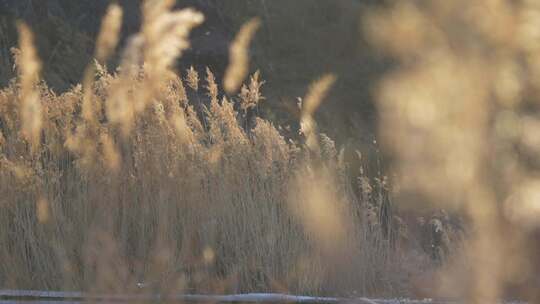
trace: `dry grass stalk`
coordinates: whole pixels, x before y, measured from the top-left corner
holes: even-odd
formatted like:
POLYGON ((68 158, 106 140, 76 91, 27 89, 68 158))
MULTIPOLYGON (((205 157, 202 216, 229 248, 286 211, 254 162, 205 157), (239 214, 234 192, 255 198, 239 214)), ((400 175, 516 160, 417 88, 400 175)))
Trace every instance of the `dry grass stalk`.
POLYGON ((171 11, 175 1, 159 0, 146 0, 143 5, 143 24, 141 34, 144 41, 144 62, 147 68, 146 72, 151 81, 159 75, 155 73, 158 73, 169 70, 176 59, 181 56, 183 51, 189 47, 188 35, 193 28, 201 24, 204 20, 204 16, 200 13, 192 9, 187 9, 171 11))
POLYGON ((112 4, 108 9, 106 14, 103 19, 100 32, 97 39, 96 44, 96 58, 100 63, 104 63, 107 59, 113 52, 117 46, 121 28, 122 24, 123 11, 121 7, 116 4, 112 4))
POLYGON ((245 113, 250 109, 256 108, 260 102, 264 99, 260 90, 262 86, 265 82, 259 79, 260 77, 260 73, 261 72, 257 71, 250 77, 250 81, 248 85, 249 86, 243 85, 241 91, 239 95, 241 104, 241 108, 245 113))
POLYGON ((105 163, 111 171, 116 172, 120 169, 121 161, 122 161, 121 156, 117 150, 114 142, 110 135, 106 133, 102 133, 100 137, 100 143, 102 146, 102 151, 105 163))
POLYGON ((22 130, 23 135, 32 146, 33 149, 37 149, 40 143, 40 137, 43 124, 42 109, 39 90, 37 86, 41 69, 41 63, 38 57, 36 48, 34 46, 34 37, 30 28, 24 23, 18 23, 19 38, 20 56, 16 60, 17 67, 19 71, 20 79, 21 91, 20 112, 22 124, 22 130))
POLYGON ((329 74, 322 77, 311 85, 305 97, 302 101, 301 108, 301 114, 300 119, 301 131, 306 138, 306 143, 309 148, 313 150, 318 150, 318 144, 316 126, 313 116, 315 112, 328 93, 332 86, 336 80, 336 75, 329 74))
POLYGON ((199 78, 198 73, 194 68, 195 67, 191 66, 190 67, 186 72, 186 80, 188 84, 189 87, 195 91, 198 91, 199 82, 199 78))
POLYGON ((111 101, 108 105, 107 111, 113 123, 120 125, 124 136, 128 136, 137 116, 146 110, 154 98, 164 86, 168 85, 169 78, 162 75, 170 75, 174 62, 190 44, 187 39, 190 31, 204 21, 204 15, 192 9, 172 10, 173 2, 160 0, 148 0, 143 3, 143 23, 141 32, 131 38, 125 51, 121 66, 121 76, 116 84, 116 88, 112 93, 111 101), (132 85, 134 79, 143 78, 145 81, 137 86, 132 85))
POLYGON ((210 97, 211 103, 217 103, 218 101, 218 87, 214 75, 208 67, 206 69, 207 79, 206 77, 207 83, 207 84, 206 88, 208 92, 208 96, 210 97))
POLYGON ((83 81, 83 88, 84 92, 82 110, 82 116, 88 123, 95 123, 96 116, 101 110, 95 102, 93 93, 94 79, 96 72, 96 66, 100 64, 106 65, 106 61, 115 49, 118 43, 122 22, 123 12, 120 6, 116 4, 109 5, 109 7, 105 16, 102 21, 101 28, 96 43, 96 48, 95 53, 96 61, 95 65, 89 65, 85 71, 83 81))
POLYGON ((347 240, 345 223, 347 223, 340 205, 342 204, 332 189, 336 189, 336 185, 332 185, 332 181, 327 173, 319 171, 315 172, 309 169, 301 173, 303 174, 298 177, 298 189, 301 193, 295 193, 298 197, 293 198, 293 212, 301 221, 307 232, 314 237, 315 244, 324 254, 327 259, 337 258, 342 251, 346 248, 347 240))
POLYGON ((250 43, 261 24, 260 18, 256 17, 243 24, 235 39, 230 46, 229 65, 225 73, 224 81, 223 85, 225 90, 228 94, 233 94, 237 91, 248 74, 249 70, 249 55, 248 51, 250 43))

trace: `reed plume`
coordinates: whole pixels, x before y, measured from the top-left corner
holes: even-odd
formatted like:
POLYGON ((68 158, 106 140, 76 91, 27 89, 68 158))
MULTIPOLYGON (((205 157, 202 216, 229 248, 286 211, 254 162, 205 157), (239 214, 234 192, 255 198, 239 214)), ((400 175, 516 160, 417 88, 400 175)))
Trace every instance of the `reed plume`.
POLYGON ((250 42, 261 24, 260 18, 254 17, 243 25, 237 35, 230 47, 229 54, 229 64, 225 74, 223 85, 225 90, 228 94, 232 94, 236 92, 248 74, 249 70, 249 56, 248 51, 250 42))
POLYGON ((34 150, 38 149, 40 142, 40 137, 43 124, 43 116, 39 90, 38 85, 41 68, 41 63, 38 57, 36 48, 34 46, 34 36, 30 28, 22 22, 17 25, 19 33, 19 51, 13 51, 18 55, 15 60, 17 68, 19 72, 20 86, 21 90, 20 111, 22 126, 22 134, 31 145, 34 150))

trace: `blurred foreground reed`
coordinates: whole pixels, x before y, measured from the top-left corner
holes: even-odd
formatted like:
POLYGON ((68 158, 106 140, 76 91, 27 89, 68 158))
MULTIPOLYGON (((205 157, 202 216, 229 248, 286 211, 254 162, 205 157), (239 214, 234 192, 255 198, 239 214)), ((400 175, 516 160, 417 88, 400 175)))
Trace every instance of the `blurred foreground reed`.
POLYGON ((398 63, 394 70, 388 74, 377 89, 380 118, 379 127, 385 148, 397 159, 394 167, 398 174, 401 193, 400 203, 414 209, 427 204, 441 207, 461 213, 469 224, 470 234, 460 255, 454 257, 455 262, 448 267, 449 271, 441 273, 438 289, 445 293, 468 298, 473 303, 494 303, 501 298, 522 298, 534 303, 540 302, 540 242, 540 189, 539 185, 540 125, 538 98, 540 63, 539 24, 540 4, 536 1, 478 1, 446 1, 442 2, 414 1, 397 2, 366 17, 364 27, 372 42, 398 63))

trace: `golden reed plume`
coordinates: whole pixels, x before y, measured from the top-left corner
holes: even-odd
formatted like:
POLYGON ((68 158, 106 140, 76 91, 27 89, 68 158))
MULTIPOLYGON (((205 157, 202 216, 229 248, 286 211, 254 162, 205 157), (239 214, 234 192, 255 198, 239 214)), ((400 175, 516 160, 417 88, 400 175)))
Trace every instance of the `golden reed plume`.
POLYGON ((300 119, 301 131, 306 138, 306 143, 309 148, 314 150, 318 149, 317 133, 316 128, 316 124, 313 118, 315 112, 322 102, 337 79, 335 75, 331 74, 327 74, 316 81, 311 85, 305 97, 302 102, 301 109, 301 115, 300 119))
POLYGON ((235 39, 231 45, 230 50, 229 65, 226 71, 224 81, 224 88, 227 93, 232 94, 238 90, 249 71, 249 56, 248 51, 249 45, 255 33, 261 24, 261 19, 256 17, 245 23, 241 28, 235 39))
MULTIPOLYGON (((105 64, 110 55, 113 53, 118 43, 122 23, 123 11, 121 7, 116 4, 111 4, 101 24, 101 29, 97 39, 96 45, 95 56, 99 64, 105 64)), ((93 82, 97 66, 92 64, 87 67, 84 75, 83 84, 84 92, 82 110, 82 115, 85 120, 91 122, 95 119, 95 113, 99 110, 95 108, 93 100, 93 94, 92 92, 93 82)))
POLYGON ((20 112, 22 123, 22 134, 35 150, 39 146, 40 140, 40 135, 43 123, 42 112, 42 108, 40 100, 39 91, 37 87, 39 79, 39 74, 41 70, 41 63, 38 57, 36 49, 34 46, 34 36, 30 28, 25 23, 18 23, 19 41, 20 52, 16 62, 19 72, 21 91, 20 112))
POLYGON ((112 4, 108 9, 106 14, 102 22, 100 33, 97 39, 96 48, 96 58, 101 64, 112 54, 116 47, 118 43, 119 36, 122 24, 123 11, 120 6, 116 4, 112 4))

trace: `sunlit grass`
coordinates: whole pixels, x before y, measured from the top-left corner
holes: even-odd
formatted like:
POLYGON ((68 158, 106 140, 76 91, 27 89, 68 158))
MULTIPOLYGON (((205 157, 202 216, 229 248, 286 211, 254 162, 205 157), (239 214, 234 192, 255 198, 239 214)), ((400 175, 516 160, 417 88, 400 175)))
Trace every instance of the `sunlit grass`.
MULTIPOLYGON (((323 77, 309 89, 300 110, 305 144, 286 139, 272 123, 255 115, 259 103, 263 101, 263 82, 258 72, 253 74, 237 95, 223 95, 210 69, 203 77, 193 68, 184 73, 174 72, 174 62, 189 45, 187 37, 191 29, 202 22, 204 16, 193 10, 171 10, 174 1, 147 0, 143 6, 143 24, 141 32, 129 38, 118 69, 109 72, 105 63, 117 46, 121 8, 113 4, 104 20, 95 55, 97 61, 87 68, 81 84, 60 95, 54 94, 39 77, 40 62, 35 53, 30 28, 21 24, 19 48, 14 50, 19 76, 0 92, 0 261, 0 287, 137 292, 140 281, 149 289, 174 292, 213 292, 272 291, 317 294, 408 294, 406 278, 413 271, 401 263, 412 255, 427 257, 424 252, 406 251, 390 233, 395 230, 393 216, 380 210, 389 205, 388 189, 374 183, 374 188, 358 197, 356 186, 346 174, 347 165, 331 138, 318 133, 313 115, 335 81, 333 74, 323 77)), ((248 68, 245 56, 246 34, 241 31, 238 43, 232 46, 241 65, 240 72, 231 67, 231 91, 236 90, 245 78, 248 68)))

